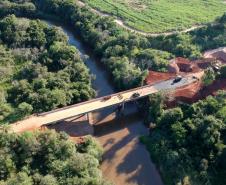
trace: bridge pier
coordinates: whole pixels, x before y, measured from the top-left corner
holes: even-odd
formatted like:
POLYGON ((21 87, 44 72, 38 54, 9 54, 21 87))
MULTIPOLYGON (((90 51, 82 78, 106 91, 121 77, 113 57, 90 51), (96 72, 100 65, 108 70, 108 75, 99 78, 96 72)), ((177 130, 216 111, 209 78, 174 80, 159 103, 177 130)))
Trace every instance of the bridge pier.
POLYGON ((88 123, 93 126, 94 124, 93 116, 92 112, 91 112, 87 113, 87 115, 88 123))

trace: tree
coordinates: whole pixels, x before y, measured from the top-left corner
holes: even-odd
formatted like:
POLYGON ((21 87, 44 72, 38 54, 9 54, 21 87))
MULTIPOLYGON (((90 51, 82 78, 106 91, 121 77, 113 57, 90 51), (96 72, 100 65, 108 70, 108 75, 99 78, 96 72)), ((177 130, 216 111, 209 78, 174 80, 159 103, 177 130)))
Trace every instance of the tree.
POLYGON ((57 179, 52 175, 48 175, 44 176, 41 175, 36 173, 35 175, 34 173, 33 180, 35 185, 37 184, 38 185, 58 185, 57 179))
POLYGON ((209 86, 208 85, 212 84, 216 77, 215 74, 214 70, 212 68, 208 68, 205 72, 204 77, 203 75, 202 81, 205 86, 209 86))
POLYGON ((10 105, 6 103, 1 103, 0 106, 0 123, 2 121, 7 117, 13 112, 13 110, 11 106, 12 105, 10 105))
POLYGON ((54 26, 52 27, 51 27, 48 29, 44 29, 46 35, 47 45, 50 46, 55 42, 61 42, 66 43, 68 42, 68 38, 61 29, 58 28, 54 26))
POLYGON ((33 183, 32 178, 27 175, 27 174, 23 172, 20 172, 14 176, 10 178, 6 181, 6 185, 33 185, 33 183))
POLYGON ((31 21, 29 22, 30 24, 27 31, 28 37, 28 45, 32 46, 30 47, 35 47, 39 48, 44 47, 46 43, 47 43, 45 34, 44 30, 45 26, 41 21, 38 21, 34 20, 36 21, 31 21))
POLYGON ((157 120, 159 116, 160 117, 163 113, 164 109, 163 110, 164 106, 164 95, 157 93, 159 94, 154 94, 149 96, 149 103, 148 120, 149 122, 153 122, 157 120))
POLYGON ((0 158, 0 179, 3 180, 1 179, 5 180, 11 176, 16 172, 16 167, 13 161, 12 155, 8 154, 4 149, 0 149, 0 155, 1 153, 0 158))
POLYGON ((6 43, 10 45, 16 42, 17 37, 18 37, 17 35, 15 26, 16 18, 14 15, 9 15, 11 16, 7 16, 5 19, 1 20, 0 28, 1 32, 1 39, 6 42, 6 43))
POLYGON ((21 103, 18 105, 17 115, 18 114, 22 117, 24 117, 31 114, 33 110, 33 109, 32 105, 29 104, 25 102, 21 103))
POLYGON ((225 176, 226 172, 224 163, 226 143, 225 142, 225 115, 224 111, 226 103, 225 98, 225 92, 219 92, 219 94, 215 97, 210 96, 191 105, 183 105, 182 110, 180 107, 164 110, 160 117, 157 117, 155 121, 157 122, 155 129, 151 132, 149 137, 142 137, 142 140, 146 145, 152 156, 152 157, 157 163, 162 173, 165 180, 170 184, 176 184, 180 185, 185 184, 199 184, 220 185, 225 183, 225 176))
POLYGON ((54 44, 50 46, 49 53, 50 58, 54 61, 53 62, 51 66, 49 66, 49 69, 53 71, 59 70, 64 68, 73 61, 77 61, 79 60, 79 56, 77 51, 75 47, 71 46, 68 45, 62 42, 54 42, 54 44))
POLYGON ((84 138, 85 143, 79 143, 75 145, 72 141, 70 141, 65 133, 57 133, 54 131, 34 132, 36 133, 27 132, 20 134, 11 133, 6 129, 0 131, 0 184, 7 185, 62 185, 69 184, 100 185, 108 184, 102 177, 99 167, 99 161, 101 160, 102 150, 92 137, 84 138))
POLYGON ((169 63, 169 60, 173 58, 173 55, 167 52, 165 52, 158 50, 149 49, 145 49, 137 53, 137 54, 134 61, 136 65, 140 67, 142 70, 151 69, 149 70, 160 71, 166 71, 169 63))
POLYGON ((159 124, 164 125, 162 126, 166 125, 166 126, 181 120, 183 117, 183 113, 181 109, 182 108, 176 107, 178 108, 168 109, 170 110, 165 110, 159 120, 159 124))
MULTIPOLYGON (((2 38, 2 45, 0 45, 0 77, 2 76, 0 83, 4 85, 0 93, 0 99, 5 101, 0 103, 0 117, 1 123, 14 121, 35 112, 39 112, 48 111, 56 108, 90 99, 95 93, 91 86, 91 76, 87 68, 81 58, 76 48, 69 45, 67 36, 58 27, 51 27, 39 20, 30 20, 23 18, 17 18, 12 15, 4 17, 0 22, 0 38, 2 38), (4 93, 4 98, 3 95, 2 90, 4 93)), ((21 1, 12 2, 22 5, 21 1)))
POLYGON ((93 156, 99 160, 101 160, 101 158, 103 154, 103 150, 101 146, 94 140, 93 139, 91 136, 87 136, 84 141, 80 144, 78 145, 77 150, 81 153, 87 153, 93 156))
POLYGON ((177 122, 171 125, 172 137, 173 143, 178 146, 182 146, 185 142, 186 141, 187 131, 180 122, 177 122))
POLYGON ((112 72, 114 79, 114 81, 119 89, 124 89, 133 87, 138 86, 142 84, 145 76, 146 76, 146 73, 141 71, 140 69, 135 67, 135 65, 129 62, 127 57, 123 57, 125 58, 110 58, 109 61, 105 61, 109 63, 111 67, 110 68, 114 71, 112 72))
POLYGON ((220 77, 222 78, 226 78, 226 66, 222 66, 220 70, 220 77))

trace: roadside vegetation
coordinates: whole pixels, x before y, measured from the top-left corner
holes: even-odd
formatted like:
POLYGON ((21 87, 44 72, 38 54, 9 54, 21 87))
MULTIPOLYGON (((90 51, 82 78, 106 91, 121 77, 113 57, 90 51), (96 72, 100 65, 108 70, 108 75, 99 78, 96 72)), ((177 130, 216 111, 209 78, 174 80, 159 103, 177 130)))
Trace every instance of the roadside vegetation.
MULTIPOLYGON (((59 28, 51 27, 39 20, 30 20, 18 17, 56 19, 70 26, 74 31, 100 60, 111 75, 116 87, 121 90, 139 86, 143 83, 148 68, 157 71, 166 71, 169 60, 176 56, 187 57, 191 59, 201 58, 201 53, 205 50, 215 48, 226 45, 226 14, 217 20, 215 25, 208 25, 193 32, 168 36, 150 37, 148 38, 130 33, 116 26, 112 18, 98 16, 85 7, 81 8, 72 0, 5 0, 0 2, 0 88, 0 122, 10 122, 32 113, 45 111, 86 100, 96 95, 91 87, 91 80, 89 72, 82 61, 76 48, 69 46, 66 37, 59 28)), ((164 110, 161 97, 155 97, 150 100, 151 105, 148 113, 149 122, 153 122, 155 128, 151 132, 150 136, 142 138, 156 161, 166 183, 170 185, 177 183, 185 185, 194 184, 221 185, 225 184, 225 114, 225 92, 220 92, 217 97, 209 97, 192 105, 182 105, 174 109, 164 110)), ((1 132, 0 146, 4 157, 0 161, 4 167, 0 171, 3 184, 14 184, 25 178, 27 181, 18 184, 40 183, 49 172, 52 184, 77 184, 101 184, 102 180, 97 169, 99 157, 94 157, 94 161, 82 157, 74 160, 77 165, 72 166, 74 153, 87 153, 82 149, 76 146, 76 150, 71 153, 71 144, 62 144, 62 150, 55 148, 61 142, 50 137, 53 133, 46 133, 15 135, 1 132), (58 151, 64 151, 62 156, 58 151), (50 143, 47 139, 54 139, 50 143), (53 148, 48 148, 54 143, 53 148), (32 149, 33 145, 38 147, 32 149), (37 157, 41 158, 37 162, 37 157)), ((207 85, 212 82, 212 71, 205 79, 207 85)), ((226 70, 222 67, 221 72, 226 70)))
POLYGON ((149 37, 150 47, 167 51, 177 56, 181 56, 187 58, 193 59, 200 58, 202 52, 211 49, 213 49, 224 46, 226 45, 226 36, 225 38, 226 30, 226 12, 222 17, 217 20, 217 24, 213 25, 209 25, 198 29, 188 33, 177 34, 169 36, 160 36, 155 38, 149 37))
POLYGON ((145 31, 143 32, 158 33, 182 30, 197 25, 209 23, 214 21, 218 16, 222 16, 222 14, 226 11, 226 7, 223 0, 210 0, 206 1, 198 0, 192 0, 188 1, 184 0, 173 0, 175 1, 161 0, 157 1, 153 0, 95 0, 81 0, 90 6, 101 11, 111 14, 120 18, 129 26, 138 30, 145 31))
POLYGON ((106 185, 110 183, 104 181, 102 174, 99 168, 99 164, 102 154, 102 149, 99 145, 93 138, 89 137, 84 138, 84 142, 79 144, 75 144, 71 141, 69 139, 67 135, 63 133, 57 133, 53 131, 47 131, 31 133, 27 132, 21 134, 9 133, 7 129, 2 129, 0 133, 0 185, 75 185, 106 185))
POLYGON ((169 109, 165 109, 161 95, 150 96, 150 105, 147 122, 151 122, 152 128, 150 131, 150 135, 141 137, 141 141, 146 145, 152 158, 156 163, 166 185, 194 185, 198 184, 215 185, 222 185, 226 184, 225 178, 226 172, 226 165, 225 161, 226 153, 226 91, 220 91, 216 97, 210 96, 191 105, 183 104, 175 108, 169 109))
POLYGON ((91 86, 91 78, 88 70, 81 59, 77 50, 73 47, 68 45, 66 35, 58 28, 54 27, 50 27, 46 24, 40 21, 17 18, 14 15, 10 15, 0 20, 0 37, 1 41, 0 48, 0 82, 1 86, 0 91, 0 122, 9 122, 14 121, 32 113, 37 113, 50 110, 67 105, 76 103, 87 100, 94 97, 95 93, 91 86))
MULTIPOLYGON (((226 91, 217 91, 216 96, 209 96, 204 99, 192 104, 179 103, 177 107, 169 108, 164 104, 166 100, 166 95, 160 94, 150 95, 148 101, 143 102, 144 109, 146 110, 145 123, 150 127, 150 134, 147 136, 142 136, 140 139, 146 146, 157 166, 166 185, 198 185, 202 184, 211 185, 225 185, 226 165, 225 161, 226 151, 226 91)), ((203 87, 203 91, 216 80, 226 80, 226 66, 222 66, 218 73, 215 73, 211 67, 207 69, 202 79, 203 87)))
MULTIPOLYGON (((226 22, 225 15, 217 20, 218 25, 209 25, 205 27, 189 33, 169 36, 162 36, 154 38, 150 37, 148 38, 130 33, 116 26, 111 18, 101 17, 95 14, 85 7, 80 7, 70 0, 54 0, 48 1, 28 0, 18 1, 14 0, 6 1, 1 2, 1 7, 0 15, 2 18, 2 49, 10 54, 2 54, 6 56, 12 55, 15 58, 21 58, 20 50, 17 57, 15 55, 15 48, 24 48, 28 48, 33 58, 21 59, 23 64, 18 64, 16 68, 13 72, 13 83, 8 83, 1 79, 2 88, 8 90, 2 95, 2 100, 6 99, 8 103, 13 103, 13 107, 18 107, 22 108, 22 112, 39 112, 53 109, 57 107, 66 105, 86 100, 93 96, 94 92, 90 87, 90 79, 88 71, 79 58, 78 53, 75 48, 68 46, 65 36, 59 30, 51 28, 39 21, 31 21, 30 25, 24 23, 17 26, 13 17, 3 18, 10 14, 32 18, 54 18, 71 26, 81 37, 85 44, 87 44, 105 66, 111 76, 116 87, 120 90, 141 86, 147 73, 147 68, 157 71, 167 71, 168 61, 176 56, 187 57, 193 59, 201 58, 201 53, 205 50, 215 48, 226 45, 225 32, 226 22), (38 74, 42 74, 45 80, 41 82, 37 82, 40 86, 35 85, 37 76, 24 75, 25 71, 31 71, 36 69, 40 68, 38 74), (40 89, 41 94, 45 94, 45 97, 40 96, 36 88, 40 89), (56 36, 52 36, 53 33, 57 31, 56 36), (56 84, 59 80, 64 81, 56 84), (50 85, 51 80, 55 83, 50 85), (21 92, 15 90, 19 88, 21 92)), ((7 105, 4 115, 9 115, 10 109, 7 105)))
POLYGON ((139 86, 142 85, 144 79, 147 73, 147 67, 152 68, 157 71, 165 71, 168 65, 167 60, 177 56, 188 57, 194 59, 201 57, 201 53, 203 50, 224 46, 226 41, 224 36, 226 31, 225 26, 225 16, 218 20, 217 21, 218 25, 209 25, 203 28, 193 32, 185 34, 180 34, 166 37, 162 36, 155 38, 148 38, 127 32, 121 28, 117 27, 111 18, 98 16, 85 7, 81 8, 74 1, 68 0, 58 1, 60 0, 44 0, 40 1, 36 0, 26 0, 20 1, 11 0, 1 2, 3 8, 0 14, 2 16, 14 13, 15 15, 40 18, 55 18, 71 26, 75 31, 75 33, 79 34, 84 42, 101 60, 112 77, 116 87, 121 90, 139 86))

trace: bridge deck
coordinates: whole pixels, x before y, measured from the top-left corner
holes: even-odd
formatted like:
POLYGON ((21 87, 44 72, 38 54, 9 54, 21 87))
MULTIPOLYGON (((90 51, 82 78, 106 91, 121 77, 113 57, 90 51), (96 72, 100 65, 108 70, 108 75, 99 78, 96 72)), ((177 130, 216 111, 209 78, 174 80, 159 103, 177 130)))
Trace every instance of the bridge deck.
POLYGON ((42 126, 72 117, 90 112, 107 107, 130 101, 144 97, 157 92, 164 91, 175 90, 175 89, 192 83, 198 80, 192 76, 200 77, 200 73, 196 73, 198 74, 188 75, 183 77, 181 81, 172 85, 173 79, 167 80, 168 81, 163 81, 154 85, 149 85, 129 90, 114 94, 108 96, 95 99, 81 103, 70 106, 63 108, 58 109, 48 112, 37 115, 33 115, 25 119, 12 124, 12 130, 16 132, 20 132, 24 130, 29 130, 33 128, 38 128, 42 126), (132 98, 134 93, 138 93, 141 95, 136 98, 132 98), (109 99, 106 97, 112 97, 109 99))

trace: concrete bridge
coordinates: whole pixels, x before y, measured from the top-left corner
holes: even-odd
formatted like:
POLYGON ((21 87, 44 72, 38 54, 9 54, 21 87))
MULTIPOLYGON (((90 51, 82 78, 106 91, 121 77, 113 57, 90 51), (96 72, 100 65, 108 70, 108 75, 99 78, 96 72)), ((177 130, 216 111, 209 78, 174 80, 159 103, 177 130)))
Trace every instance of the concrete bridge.
POLYGON ((32 128, 39 128, 42 126, 46 125, 69 118, 77 116, 108 107, 115 105, 123 104, 130 101, 134 101, 138 99, 142 98, 154 93, 165 91, 169 91, 174 90, 177 88, 182 87, 195 82, 200 79, 200 73, 195 73, 197 74, 192 74, 183 76, 182 80, 176 83, 173 83, 174 79, 171 79, 157 83, 153 85, 148 85, 114 94, 107 96, 80 103, 51 111, 31 116, 26 118, 11 125, 12 130, 15 132, 21 132, 25 130, 29 130, 32 128))

